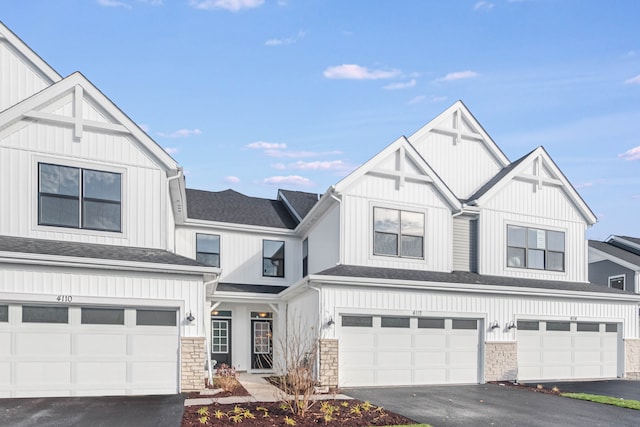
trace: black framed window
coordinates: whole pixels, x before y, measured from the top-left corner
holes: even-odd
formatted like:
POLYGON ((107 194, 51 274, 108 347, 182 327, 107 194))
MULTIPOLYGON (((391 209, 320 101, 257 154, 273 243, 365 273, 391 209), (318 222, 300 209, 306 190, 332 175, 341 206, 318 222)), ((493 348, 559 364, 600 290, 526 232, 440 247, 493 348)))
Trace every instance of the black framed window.
POLYGON ((535 331, 539 330, 539 322, 537 321, 530 321, 518 320, 517 323, 517 329, 520 330, 535 330, 535 331))
POLYGON ((565 233, 563 232, 508 225, 507 228, 507 267, 535 269, 557 271, 564 271, 565 267, 565 233))
POLYGON ((601 326, 597 323, 585 322, 578 322, 576 328, 577 332, 599 332, 601 326))
POLYGON ((263 276, 270 277, 285 277, 285 242, 283 241, 263 240, 263 276))
POLYGON ((477 329, 477 320, 473 319, 452 319, 452 329, 460 329, 473 330, 477 329))
POLYGON ((122 192, 121 174, 45 163, 39 163, 39 191, 38 224, 43 225, 117 232, 121 231, 122 214, 121 210, 122 192))
POLYGON ((381 319, 381 327, 386 328, 410 328, 410 317, 386 317, 382 316, 381 319))
POLYGON ((6 305, 0 305, 0 322, 8 322, 8 306, 6 305))
POLYGON ((418 328, 429 329, 445 329, 445 318, 418 318, 418 328))
POLYGON ((305 238, 302 243, 302 276, 305 277, 308 275, 308 238, 305 238))
POLYGON ((570 323, 568 322, 555 322, 550 321, 546 322, 546 330, 549 331, 570 331, 570 323))
POLYGON ((415 258, 424 258, 424 214, 422 213, 375 207, 374 210, 374 240, 373 251, 375 255, 415 258))
POLYGON ((220 235, 196 234, 196 260, 201 263, 209 266, 220 267, 220 235))
POLYGON ((615 289, 624 290, 625 282, 625 275, 621 275, 619 276, 615 276, 609 277, 608 282, 609 280, 609 287, 615 289))

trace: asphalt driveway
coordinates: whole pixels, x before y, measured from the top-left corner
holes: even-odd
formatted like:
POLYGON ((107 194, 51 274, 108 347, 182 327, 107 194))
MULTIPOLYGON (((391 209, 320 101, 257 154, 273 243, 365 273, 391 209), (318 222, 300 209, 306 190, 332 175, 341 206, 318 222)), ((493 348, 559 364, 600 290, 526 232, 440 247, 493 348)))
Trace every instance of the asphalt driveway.
POLYGON ((557 386, 561 392, 569 392, 584 393, 608 396, 630 400, 635 400, 640 401, 640 381, 622 380, 605 380, 601 381, 580 381, 566 382, 542 383, 545 388, 550 388, 557 386))
MULTIPOLYGON (((482 385, 438 386, 343 389, 344 393, 355 398, 376 404, 422 423, 428 423, 435 427, 444 426, 515 426, 526 427, 549 426, 639 426, 640 412, 633 410, 572 399, 505 386, 490 384, 482 385)), ((632 382, 639 386, 639 382, 632 382)))
POLYGON ((0 426, 23 427, 85 426, 96 427, 124 427, 128 426, 143 427, 160 426, 176 427, 180 426, 183 410, 185 395, 169 395, 161 396, 90 397, 0 399, 0 426))

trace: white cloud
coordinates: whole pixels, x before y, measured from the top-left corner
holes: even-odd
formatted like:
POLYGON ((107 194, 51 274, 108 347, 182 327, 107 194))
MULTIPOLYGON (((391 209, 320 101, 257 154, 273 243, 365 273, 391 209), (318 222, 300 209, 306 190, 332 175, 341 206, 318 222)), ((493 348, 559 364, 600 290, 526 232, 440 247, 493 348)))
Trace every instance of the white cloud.
POLYGON ((640 84, 640 75, 638 75, 636 76, 626 80, 625 83, 626 84, 640 84))
POLYGON ((290 175, 288 176, 275 176, 263 179, 263 183, 270 185, 283 185, 304 186, 308 186, 313 183, 307 178, 301 176, 295 175, 290 175))
POLYGON ((416 96, 409 101, 409 104, 416 104, 422 102, 426 99, 426 96, 424 95, 419 95, 417 96, 416 96))
POLYGON ((199 129, 180 129, 173 132, 157 132, 158 136, 166 138, 183 138, 195 135, 199 135, 203 132, 199 129))
POLYGON ((470 70, 466 70, 466 71, 455 72, 449 73, 443 77, 437 80, 440 81, 452 81, 471 78, 478 76, 478 73, 470 70))
POLYGON ((493 3, 480 0, 482 1, 479 1, 474 4, 474 10, 490 10, 494 8, 495 6, 493 3))
POLYGON ((576 189, 587 188, 591 187, 595 184, 592 182, 585 182, 583 183, 579 183, 574 185, 574 186, 576 189))
POLYGON ((306 33, 303 31, 299 31, 297 35, 286 38, 275 38, 267 40, 265 43, 266 46, 275 46, 288 45, 295 44, 298 40, 303 38, 304 37, 306 33))
POLYGON ((120 7, 128 9, 129 9, 133 8, 128 4, 120 1, 114 0, 97 0, 97 2, 100 6, 109 7, 120 7))
POLYGON ((170 155, 172 155, 178 152, 179 150, 179 148, 175 147, 164 147, 164 150, 170 155))
POLYGON ((372 80, 392 78, 400 75, 400 70, 369 70, 368 68, 355 64, 343 64, 341 65, 328 67, 323 73, 324 76, 329 79, 341 79, 364 80, 372 80))
POLYGON ((297 161, 290 166, 294 169, 305 170, 328 170, 343 169, 349 167, 341 160, 335 160, 331 161, 319 161, 309 162, 297 161))
POLYGON ((256 149, 275 150, 280 149, 284 149, 288 146, 284 143, 273 143, 262 141, 255 141, 257 142, 253 142, 246 145, 247 148, 256 149))
POLYGON ((414 87, 416 86, 416 81, 417 80, 413 79, 406 82, 397 82, 389 84, 385 86, 383 86, 383 89, 388 90, 396 90, 414 87))
POLYGON ((640 146, 631 149, 617 156, 625 160, 640 160, 640 146))
POLYGON ((202 10, 225 9, 233 12, 237 12, 242 9, 248 9, 260 7, 264 2, 264 0, 190 0, 190 5, 196 9, 202 10))
POLYGON ((287 151, 274 149, 272 150, 265 150, 264 154, 270 157, 283 158, 302 158, 315 157, 327 155, 337 155, 343 153, 340 151, 319 152, 307 151, 287 151))
POLYGON ((238 177, 234 176, 227 176, 223 178, 223 182, 233 184, 239 183, 240 181, 240 179, 238 177))
POLYGON ((139 2, 147 4, 151 6, 159 6, 163 5, 163 0, 136 0, 139 2))

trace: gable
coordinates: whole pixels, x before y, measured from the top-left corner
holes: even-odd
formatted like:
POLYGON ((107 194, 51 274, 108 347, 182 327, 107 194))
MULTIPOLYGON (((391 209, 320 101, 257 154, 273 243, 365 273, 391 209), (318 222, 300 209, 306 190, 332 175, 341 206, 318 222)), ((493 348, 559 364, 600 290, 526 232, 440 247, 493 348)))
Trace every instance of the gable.
POLYGON ((397 199, 390 193, 403 191, 407 193, 424 193, 425 198, 428 193, 432 193, 453 211, 459 210, 460 202, 435 172, 424 160, 406 138, 401 137, 336 185, 335 190, 341 193, 357 194, 368 197, 388 199, 397 199))
POLYGON ((47 64, 14 34, 0 22, 0 112, 20 102, 60 80, 61 76, 47 64))
MULTIPOLYGON (((104 144, 116 143, 123 146, 132 145, 138 153, 140 161, 153 162, 168 172, 177 170, 177 163, 157 144, 84 77, 79 73, 75 73, 24 101, 0 113, 0 140, 19 132, 38 132, 34 130, 27 130, 30 124, 37 123, 42 127, 48 127, 51 133, 65 132, 63 140, 80 144, 81 149, 87 150, 86 145, 90 142, 96 145, 95 149, 101 152, 118 152, 117 147, 108 147, 104 144)), ((25 140, 30 144, 41 144, 43 138, 39 135, 25 140)))
POLYGON ((583 221, 590 225, 596 223, 596 217, 564 175, 543 148, 540 147, 503 170, 507 173, 501 173, 493 185, 476 194, 477 198, 469 200, 467 204, 512 212, 518 212, 550 218, 559 218, 583 221))
POLYGON ((410 142, 420 154, 444 181, 458 198, 464 199, 477 190, 509 163, 507 158, 483 129, 462 102, 459 101, 408 138, 410 142))

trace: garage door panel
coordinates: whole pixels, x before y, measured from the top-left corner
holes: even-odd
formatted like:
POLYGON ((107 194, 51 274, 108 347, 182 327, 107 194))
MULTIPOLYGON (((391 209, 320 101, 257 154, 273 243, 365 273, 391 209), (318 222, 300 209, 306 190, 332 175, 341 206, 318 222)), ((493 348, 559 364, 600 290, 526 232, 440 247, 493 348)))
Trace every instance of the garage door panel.
POLYGON ((176 374, 175 369, 171 369, 175 366, 175 362, 150 362, 135 362, 131 364, 131 379, 133 383, 165 384, 173 379, 176 374))
POLYGON ((23 356, 28 356, 33 355, 40 356, 46 351, 47 356, 66 356, 70 355, 71 349, 71 335, 68 333, 57 333, 53 332, 47 333, 38 333, 28 332, 24 333, 16 334, 15 339, 15 352, 23 356))
POLYGON ((121 384, 126 383, 127 377, 127 362, 106 362, 83 362, 75 364, 76 374, 76 383, 80 385, 93 384, 100 384, 104 385, 109 384, 121 384))
MULTIPOLYGON (((373 386, 423 384, 478 383, 479 345, 479 329, 452 329, 452 319, 419 318, 411 320, 408 327, 383 327, 379 317, 373 315, 374 319, 370 326, 358 328, 352 327, 342 327, 338 330, 340 339, 339 352, 339 372, 340 386, 373 386), (372 359, 366 358, 366 351, 371 355, 372 359)), ((479 321, 473 320, 472 325, 479 321)))
POLYGON ((147 356, 167 353, 167 348, 173 348, 177 351, 177 344, 175 336, 171 335, 131 335, 130 340, 132 352, 138 355, 142 355, 147 356))
POLYGON ((87 356, 95 356, 118 355, 123 356, 127 354, 127 339, 126 335, 118 334, 80 334, 76 336, 76 341, 77 351, 81 354, 87 356))
POLYGON ((12 350, 11 345, 11 334, 8 332, 0 332, 0 356, 6 356, 10 355, 12 350))
POLYGON ((568 331, 533 331, 521 330, 517 331, 518 363, 518 380, 555 380, 572 379, 615 378, 618 374, 618 358, 619 338, 617 333, 606 333, 604 323, 591 322, 587 324, 574 323, 568 331), (594 328, 586 331, 585 327, 594 328), (539 345, 535 347, 536 339, 539 345))
POLYGON ((30 384, 53 385, 68 384, 71 377, 71 362, 55 362, 40 361, 36 362, 16 362, 14 370, 17 384, 30 384))

